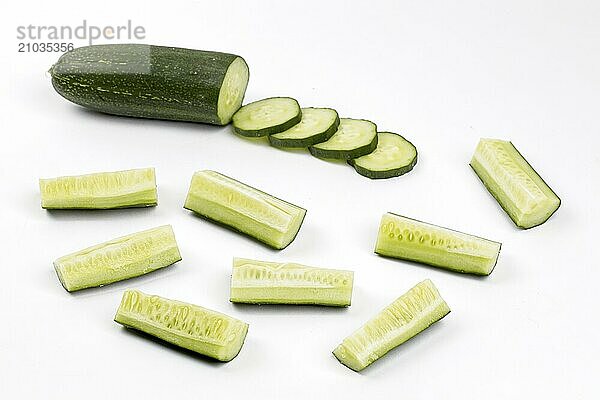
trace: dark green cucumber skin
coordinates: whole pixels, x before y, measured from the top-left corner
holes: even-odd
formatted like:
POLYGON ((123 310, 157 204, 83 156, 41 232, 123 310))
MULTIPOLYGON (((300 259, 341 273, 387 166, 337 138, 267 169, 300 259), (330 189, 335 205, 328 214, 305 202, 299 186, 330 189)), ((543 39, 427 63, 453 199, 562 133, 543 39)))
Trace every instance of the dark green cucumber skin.
POLYGON ((270 144, 275 147, 290 148, 304 148, 319 143, 326 141, 334 135, 338 128, 340 121, 338 114, 335 121, 329 128, 324 131, 306 138, 300 139, 280 139, 270 135, 269 140, 270 144))
MULTIPOLYGON (((389 214, 395 215, 403 218, 408 219, 443 229, 467 235, 484 240, 496 243, 499 245, 499 249, 498 254, 500 253, 502 247, 502 243, 467 233, 452 229, 433 224, 412 218, 407 217, 400 214, 393 213, 389 212, 389 214)), ((491 275, 497 264, 499 258, 499 254, 489 274, 477 274, 470 271, 468 274, 480 276, 487 276, 491 275)), ((418 264, 427 265, 439 268, 439 266, 424 262, 407 258, 402 260, 406 261, 410 261, 418 264)), ((456 269, 445 269, 446 271, 458 273, 467 274, 467 272, 456 269)), ((397 258, 391 257, 383 254, 379 254, 375 249, 374 253, 381 257, 390 258, 395 260, 399 260, 397 258)))
POLYGON ((546 185, 554 195, 558 198, 559 202, 559 206, 544 220, 538 224, 533 226, 529 227, 520 226, 517 222, 504 206, 500 200, 494 193, 487 184, 477 172, 473 167, 470 162, 469 165, 476 175, 480 180, 489 193, 493 196, 496 201, 517 227, 523 230, 527 230, 539 226, 543 224, 551 218, 558 210, 562 204, 562 200, 560 198, 548 184, 544 180, 540 174, 535 170, 527 160, 520 152, 512 142, 509 142, 517 153, 522 157, 525 162, 538 176, 546 185))
MULTIPOLYGON (((290 242, 286 246, 282 247, 276 247, 244 232, 232 226, 217 220, 211 218, 206 215, 184 207, 185 210, 191 211, 193 215, 201 219, 209 222, 233 232, 244 236, 255 242, 267 247, 267 248, 277 250, 284 250, 294 242, 296 238, 299 233, 300 228, 296 233, 290 242)), ((306 217, 306 209, 305 208, 305 213, 300 223, 301 227, 306 217)))
MULTIPOLYGON (((282 132, 292 127, 297 124, 301 121, 302 115, 301 110, 299 105, 296 100, 298 107, 299 113, 290 119, 282 123, 277 125, 255 130, 244 130, 239 128, 232 124, 236 133, 242 136, 249 137, 261 137, 270 135, 282 132)), ((281 97, 274 97, 270 98, 259 100, 260 101, 265 100, 283 98, 281 97)))
POLYGON ((218 97, 227 69, 238 56, 225 53, 139 44, 111 44, 87 46, 75 49, 64 54, 50 70, 53 86, 60 95, 71 102, 96 111, 117 115, 135 117, 197 122, 222 125, 217 113, 218 97))
POLYGON ((313 146, 307 147, 312 155, 319 158, 333 159, 348 160, 360 157, 368 154, 372 152, 376 149, 378 142, 378 137, 376 134, 373 139, 370 143, 360 147, 350 150, 326 150, 317 148, 313 146))
POLYGON ((354 167, 357 173, 368 178, 373 179, 386 179, 400 176, 405 174, 411 171, 417 163, 418 156, 416 155, 409 165, 399 168, 382 171, 374 171, 360 166, 355 163, 354 159, 348 160, 348 164, 354 167))

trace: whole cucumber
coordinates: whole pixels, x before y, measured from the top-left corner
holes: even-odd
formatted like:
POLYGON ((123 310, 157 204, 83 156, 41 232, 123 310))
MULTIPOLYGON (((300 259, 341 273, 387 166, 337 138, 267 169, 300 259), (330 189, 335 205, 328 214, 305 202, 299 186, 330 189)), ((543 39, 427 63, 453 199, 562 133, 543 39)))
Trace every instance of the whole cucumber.
POLYGON ((233 114, 240 108, 248 82, 249 72, 246 62, 239 56, 225 53, 139 44, 111 44, 81 47, 65 53, 50 70, 53 86, 58 93, 69 101, 93 110, 110 114, 135 117, 198 122, 223 125, 230 123, 233 114))

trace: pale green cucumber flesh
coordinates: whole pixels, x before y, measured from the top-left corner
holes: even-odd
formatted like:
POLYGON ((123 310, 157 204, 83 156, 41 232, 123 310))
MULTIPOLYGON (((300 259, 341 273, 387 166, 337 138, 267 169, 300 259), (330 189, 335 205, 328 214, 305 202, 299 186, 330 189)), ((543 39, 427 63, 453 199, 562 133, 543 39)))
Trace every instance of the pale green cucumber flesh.
POLYGON ((222 125, 229 123, 232 116, 241 105, 249 78, 248 66, 242 58, 235 55, 217 52, 138 44, 108 44, 81 47, 65 53, 50 70, 53 86, 58 93, 69 101, 93 110, 116 115, 208 123, 222 125))
POLYGON ((302 304, 336 306, 349 306, 351 302, 353 283, 353 272, 349 271, 311 267, 294 263, 282 263, 261 261, 239 258, 234 258, 230 294, 230 301, 236 303, 267 304, 302 304))
POLYGON ((213 171, 198 171, 193 176, 184 207, 208 219, 254 238, 276 249, 283 249, 294 240, 302 224, 306 210, 282 200, 228 177, 213 171))
POLYGON ((244 342, 248 328, 248 324, 227 315, 195 305, 152 295, 148 295, 136 290, 125 290, 121 302, 114 319, 118 323, 156 337, 169 343, 221 361, 230 361, 238 355, 244 342))
POLYGON ((385 213, 381 220, 375 250, 375 254, 412 261, 464 273, 480 275, 489 275, 496 265, 501 247, 500 243, 405 217, 391 213, 385 213))
POLYGON ((237 57, 229 66, 223 79, 219 93, 217 108, 217 115, 221 125, 225 125, 231 122, 233 116, 241 106, 247 86, 249 78, 249 70, 247 65, 243 58, 237 57))
POLYGON ((336 111, 329 108, 302 108, 302 118, 300 122, 289 129, 280 133, 269 135, 270 144, 277 147, 293 147, 298 148, 307 147, 314 144, 326 141, 336 132, 340 120, 336 111))
POLYGON ((66 290, 70 292, 92 287, 97 287, 142 275, 170 265, 182 259, 170 224, 159 227, 117 238, 62 257, 54 261, 54 267, 61 283, 66 290))
POLYGON ((402 344, 445 316, 449 313, 450 309, 439 293, 437 289, 429 279, 421 282, 397 299, 364 325, 349 336, 332 352, 340 362, 352 370, 358 371, 362 370, 394 348, 402 344))
POLYGON ((285 131, 300 122, 302 117, 302 112, 298 102, 294 99, 287 97, 274 97, 261 100, 244 105, 234 114, 232 119, 234 131, 242 136, 255 137, 265 136, 285 131))
POLYGON ((39 183, 41 198, 41 207, 47 209, 104 209, 157 206, 157 194, 155 173, 154 168, 146 168, 122 171, 98 173, 76 176, 69 176, 47 179, 40 179, 39 183))
POLYGON ((361 157, 349 160, 348 163, 353 166, 358 173, 372 179, 385 179, 402 175, 411 171, 417 162, 417 151, 414 145, 400 135, 389 132, 379 132, 377 148, 371 153, 361 157))
POLYGON ((537 226, 548 220, 560 206, 561 200, 543 180, 519 152, 511 142, 494 139, 481 139, 470 162, 471 166, 485 186, 517 226, 525 229, 537 226))
POLYGON ((330 137, 327 141, 310 146, 309 150, 312 155, 320 158, 341 159, 347 160, 360 157, 370 153, 376 149, 378 140, 377 133, 377 127, 372 121, 346 118, 341 118, 337 131, 330 137))

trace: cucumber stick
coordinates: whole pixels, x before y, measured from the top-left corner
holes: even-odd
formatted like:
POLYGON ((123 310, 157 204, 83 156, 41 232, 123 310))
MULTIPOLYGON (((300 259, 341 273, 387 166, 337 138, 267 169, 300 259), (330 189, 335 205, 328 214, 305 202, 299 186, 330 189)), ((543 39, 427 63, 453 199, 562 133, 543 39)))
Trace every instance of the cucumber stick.
POLYGON ((64 54, 50 70, 53 86, 58 93, 69 101, 94 110, 110 114, 137 117, 198 122, 222 125, 229 123, 233 114, 240 108, 248 82, 248 66, 242 58, 233 54, 140 44, 107 44, 77 48, 64 54))
POLYGON ((276 147, 297 148, 307 147, 314 144, 326 141, 336 132, 340 121, 338 114, 335 110, 328 108, 302 108, 302 118, 300 122, 287 130, 280 133, 273 134, 268 137, 271 145, 276 147))
POLYGON ((310 154, 320 158, 341 159, 347 160, 363 156, 370 153, 376 149, 378 140, 376 126, 372 121, 346 118, 341 118, 337 131, 326 141, 309 147, 310 154))
POLYGON ((302 112, 298 103, 296 100, 288 97, 273 97, 247 104, 240 108, 233 116, 233 121, 234 131, 242 136, 253 137, 265 136, 285 131, 300 122, 302 117, 302 112))
POLYGON ((171 226, 166 225, 152 229, 117 238, 62 257, 54 261, 54 267, 61 283, 66 290, 71 292, 87 288, 101 286, 145 274, 170 265, 182 259, 171 226))
POLYGON ((353 272, 349 271, 309 267, 304 265, 293 263, 281 263, 261 261, 239 258, 234 258, 231 284, 230 301, 236 303, 267 304, 303 304, 337 306, 349 306, 351 302, 353 283, 353 272))
POLYGON ((429 279, 421 282, 397 299, 364 325, 348 337, 332 352, 338 360, 350 369, 357 371, 362 370, 394 348, 405 342, 441 319, 449 313, 450 309, 439 293, 434 284, 429 279))
POLYGON ((147 168, 113 172, 98 173, 76 176, 70 176, 47 179, 40 179, 39 184, 41 196, 41 207, 47 209, 102 209, 155 206, 157 205, 157 194, 155 173, 154 168, 147 168))
POLYGON ((148 295, 136 290, 125 290, 121 302, 114 319, 118 323, 158 338, 172 344, 221 361, 229 361, 239 354, 248 330, 248 324, 224 314, 195 305, 152 295, 148 295))
POLYGON ((348 163, 353 166, 358 173, 372 179, 385 179, 402 175, 411 171, 417 162, 417 151, 414 145, 400 135, 389 132, 380 132, 377 134, 378 138, 377 148, 371 153, 361 157, 349 160, 348 163))
POLYGON ((385 213, 381 220, 375 249, 375 253, 385 256, 418 262, 459 272, 480 275, 489 275, 495 267, 501 247, 500 243, 481 238, 390 213, 385 213))
POLYGON ((542 224, 559 208, 561 201, 558 197, 537 173, 519 152, 511 142, 494 139, 481 139, 471 160, 470 165, 486 187, 518 227, 529 228, 542 224))
POLYGON ((214 171, 201 171, 194 173, 184 207, 208 219, 250 236, 276 249, 283 249, 293 241, 300 228, 306 213, 305 209, 286 202, 214 171))

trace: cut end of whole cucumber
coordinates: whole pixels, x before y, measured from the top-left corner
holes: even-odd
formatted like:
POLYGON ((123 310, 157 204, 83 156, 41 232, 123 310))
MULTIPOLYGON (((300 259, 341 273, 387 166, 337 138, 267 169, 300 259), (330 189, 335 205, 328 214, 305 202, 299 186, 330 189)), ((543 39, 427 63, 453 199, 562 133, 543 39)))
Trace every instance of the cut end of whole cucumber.
POLYGON ((391 213, 385 213, 381 220, 375 250, 377 254, 390 257, 412 261, 464 273, 480 275, 489 275, 496 265, 501 247, 501 243, 496 242, 398 215, 391 213))
POLYGON ((337 130, 327 141, 310 146, 309 149, 312 155, 320 158, 341 159, 347 160, 360 157, 370 153, 376 149, 378 140, 376 126, 373 122, 367 120, 342 118, 340 122, 337 130))
POLYGON ((237 181, 214 171, 198 171, 193 176, 184 207, 208 219, 248 235, 276 249, 283 249, 294 240, 302 224, 306 210, 237 181))
POLYGON ((559 208, 561 202, 559 198, 537 173, 519 152, 511 142, 497 139, 481 139, 476 149, 470 164, 473 169, 489 191, 518 227, 527 229, 541 224, 548 220, 553 213, 559 208))
POLYGON ((237 57, 228 68, 225 74, 223 82, 219 92, 217 115, 223 125, 228 124, 231 120, 233 115, 241 106, 249 80, 249 68, 243 58, 237 57))
POLYGON ((355 169, 358 173, 372 179, 385 179, 402 175, 412 170, 417 162, 417 150, 413 144, 400 135, 389 132, 379 132, 377 147, 372 153, 348 161, 355 169))
POLYGON ((233 124, 235 132, 243 136, 254 137, 265 136, 282 132, 301 122, 302 114, 301 109, 298 103, 295 99, 287 97, 273 97, 247 104, 241 107, 233 116, 233 124))
POLYGON ((445 316, 449 313, 450 309, 439 293, 434 284, 429 279, 421 282, 397 299, 359 329, 345 339, 333 352, 334 356, 343 364, 353 370, 358 371, 362 370, 394 348, 402 344, 445 316))
POLYGON ((121 302, 114 319, 118 323, 130 328, 141 331, 178 346, 215 359, 226 362, 231 360, 238 355, 244 342, 248 328, 248 324, 224 314, 191 304, 159 297, 154 295, 148 295, 136 290, 125 290, 121 302))
POLYGON ((157 193, 155 173, 154 168, 138 169, 112 172, 96 173, 84 175, 59 177, 39 180, 42 208, 47 209, 104 209, 157 206, 157 193))
POLYGON ((349 271, 309 267, 304 265, 293 263, 281 263, 261 261, 239 258, 234 258, 231 284, 230 301, 236 303, 265 304, 301 304, 335 306, 349 306, 351 302, 353 283, 353 272, 349 271))
POLYGON ((276 147, 303 148, 318 143, 326 141, 337 131, 340 119, 336 111, 329 108, 302 108, 302 118, 300 122, 289 129, 280 133, 273 134, 269 136, 270 144, 276 147))
POLYGON ((66 290, 70 292, 92 287, 96 287, 139 276, 168 266, 182 259, 171 226, 166 225, 160 227, 132 234, 90 247, 85 249, 62 257, 54 261, 54 267, 61 283, 66 290))

